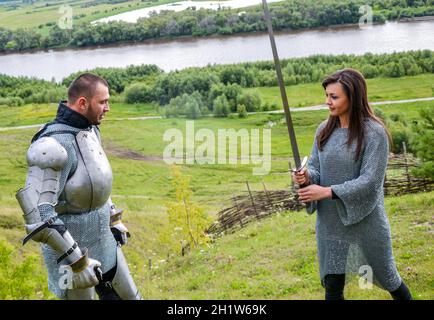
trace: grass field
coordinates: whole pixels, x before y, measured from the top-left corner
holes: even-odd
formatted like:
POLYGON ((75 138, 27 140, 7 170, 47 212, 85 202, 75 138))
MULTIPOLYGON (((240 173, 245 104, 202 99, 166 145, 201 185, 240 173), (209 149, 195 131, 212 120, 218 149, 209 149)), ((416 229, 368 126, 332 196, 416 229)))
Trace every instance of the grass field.
MULTIPOLYGON (((146 298, 161 299, 317 299, 323 299, 323 290, 318 279, 319 264, 316 255, 315 218, 307 215, 304 211, 279 214, 259 223, 256 222, 236 233, 224 236, 208 248, 194 251, 188 256, 157 263, 158 267, 151 270, 140 270, 140 265, 144 269, 143 259, 140 255, 131 260, 138 267, 137 274, 143 273, 138 278, 142 283, 142 293, 146 298)), ((433 230, 428 224, 432 223, 433 193, 421 194, 387 199, 386 205, 392 229, 395 257, 398 269, 412 291, 415 299, 434 299, 433 284, 433 230)), ((348 282, 345 293, 347 299, 390 299, 389 294, 375 287, 371 290, 361 290, 358 286, 358 279, 354 278, 348 282)), ((145 258, 153 256, 144 250, 145 258)))
MULTIPOLYGON (((373 102, 377 101, 410 99, 434 96, 434 74, 426 74, 413 77, 391 78, 376 78, 367 80, 369 101, 373 102)), ((324 103, 324 91, 321 85, 316 83, 310 83, 286 87, 290 107, 299 107, 303 106, 316 105, 324 103)), ((252 91, 260 94, 264 102, 281 104, 279 87, 261 87, 248 89, 246 91, 252 91)))
POLYGON ((100 4, 87 7, 81 7, 90 1, 87 0, 69 1, 64 1, 60 4, 53 1, 38 1, 31 5, 30 4, 24 5, 14 10, 8 10, 4 7, 0 7, 0 27, 5 27, 10 29, 43 27, 37 29, 44 35, 48 33, 49 27, 45 25, 51 22, 55 24, 62 15, 59 11, 60 5, 71 5, 73 12, 73 16, 80 17, 74 20, 74 23, 88 22, 121 13, 146 7, 154 6, 169 3, 176 2, 176 0, 166 0, 144 1, 136 0, 113 4, 100 4))
MULTIPOLYGON (((2 117, 0 120, 0 127, 5 127, 26 125, 39 124, 51 121, 55 115, 58 107, 58 103, 52 103, 50 104, 30 104, 19 107, 14 107, 0 106, 2 117)), ((121 103, 110 104, 111 109, 108 114, 111 119, 130 117, 150 116, 159 115, 155 106, 148 104, 143 104, 129 105, 121 103)))
MULTIPOLYGON (((159 237, 160 232, 167 227, 166 204, 173 196, 169 166, 160 159, 167 143, 161 137, 167 128, 177 128, 185 132, 185 119, 166 119, 139 121, 111 121, 109 115, 102 126, 103 142, 114 172, 113 198, 117 205, 125 210, 125 221, 133 235, 125 252, 138 285, 144 297, 151 299, 322 299, 323 293, 319 280, 315 238, 315 217, 307 215, 304 211, 283 213, 250 225, 236 233, 219 238, 210 246, 193 250, 185 257, 172 258, 168 261, 159 237), (143 157, 136 160, 131 157, 131 152, 143 157), (147 264, 150 258, 152 262, 152 268, 147 264)), ((25 152, 35 129, 0 131, 0 261, 0 298, 21 299, 50 299, 55 298, 46 289, 46 272, 36 244, 32 242, 21 248, 20 241, 24 235, 20 210, 14 197, 16 190, 23 186, 26 172, 25 152)), ((195 121, 195 129, 208 128, 215 132, 219 129, 263 129, 270 120, 276 123, 272 128, 272 165, 270 174, 263 176, 252 176, 252 165, 182 165, 182 173, 191 176, 191 185, 194 192, 193 200, 200 204, 212 217, 222 208, 230 204, 230 196, 246 192, 245 181, 248 180, 253 190, 262 190, 263 181, 270 190, 288 188, 290 184, 287 161, 290 156, 290 148, 285 125, 281 122, 283 115, 258 114, 244 119, 235 117, 227 119, 206 118, 195 121)), ((395 256, 399 271, 417 299, 434 299, 433 252, 434 245, 433 224, 434 192, 386 198, 386 207, 391 225, 395 256)), ((319 123, 327 117, 327 110, 294 113, 293 116, 301 155, 309 155, 315 130, 319 123)), ((0 110, 1 125, 20 124, 40 123, 54 116, 55 107, 44 105, 0 110)), ((394 79, 383 79, 377 83, 370 83, 370 90, 380 95, 382 83, 387 97, 409 98, 404 91, 416 91, 425 86, 423 78, 404 79, 397 90, 392 90, 394 79)), ((399 113, 409 120, 418 118, 418 111, 433 104, 433 102, 425 102, 378 106, 385 114, 399 113)), ((346 295, 350 299, 389 299, 388 294, 378 289, 360 290, 355 279, 348 284, 346 295)), ((113 105, 111 116, 148 114, 154 112, 150 106, 113 105)), ((299 95, 312 97, 308 104, 322 103, 322 90, 317 98, 311 93, 312 87, 299 86, 299 95)), ((412 98, 431 96, 427 89, 412 98)))

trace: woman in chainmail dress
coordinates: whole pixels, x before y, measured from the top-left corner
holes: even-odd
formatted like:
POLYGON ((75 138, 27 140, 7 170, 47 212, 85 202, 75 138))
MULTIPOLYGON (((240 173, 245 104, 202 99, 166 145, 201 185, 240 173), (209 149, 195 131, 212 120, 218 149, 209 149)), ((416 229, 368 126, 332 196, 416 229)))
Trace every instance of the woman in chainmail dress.
POLYGON ((363 274, 367 280, 388 291, 394 299, 412 299, 411 294, 399 274, 393 257, 389 222, 385 212, 383 186, 388 157, 390 135, 382 122, 373 113, 368 103, 366 82, 362 74, 354 69, 344 69, 326 78, 322 84, 326 94, 326 102, 330 111, 328 119, 321 123, 316 132, 313 146, 307 169, 292 175, 294 181, 303 186, 298 192, 300 200, 306 204, 308 213, 317 212, 316 232, 321 282, 325 290, 325 300, 344 300, 345 274, 363 274))

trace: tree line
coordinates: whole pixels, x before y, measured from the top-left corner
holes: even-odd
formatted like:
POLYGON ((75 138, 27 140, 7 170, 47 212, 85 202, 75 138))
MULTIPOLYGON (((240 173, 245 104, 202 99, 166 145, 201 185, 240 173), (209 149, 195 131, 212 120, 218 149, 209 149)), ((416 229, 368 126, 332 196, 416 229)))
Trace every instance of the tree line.
MULTIPOLYGON (((277 106, 263 103, 257 94, 244 92, 243 88, 278 86, 273 61, 262 61, 260 62, 210 66, 199 68, 188 68, 180 71, 164 72, 155 65, 130 66, 126 68, 97 68, 89 71, 105 78, 110 86, 110 92, 119 100, 123 100, 127 103, 154 103, 163 107, 168 116, 184 115, 194 118, 211 113, 221 116, 225 116, 232 112, 239 112, 242 117, 246 112, 274 110, 277 106)), ((282 59, 281 63, 285 84, 290 85, 314 82, 318 82, 327 75, 344 68, 351 67, 360 70, 366 78, 412 76, 425 73, 434 73, 434 51, 425 50, 386 54, 376 54, 368 53, 360 56, 352 55, 317 55, 305 58, 282 59)), ((60 83, 22 77, 15 77, 0 75, 0 105, 21 105, 25 103, 41 103, 56 102, 64 98, 67 86, 82 72, 77 72, 67 77, 60 83)))
MULTIPOLYGON (((67 88, 74 78, 83 72, 77 72, 63 79, 62 83, 56 83, 54 80, 48 81, 35 78, 23 77, 16 77, 0 74, 0 105, 19 106, 30 103, 51 103, 58 102, 66 97, 66 92, 67 88)), ((114 94, 123 92, 127 84, 139 81, 153 81, 153 78, 163 72, 155 65, 142 65, 138 66, 129 66, 125 68, 98 68, 88 71, 106 78, 109 83, 111 91, 114 94)))
MULTIPOLYGON (((0 52, 6 52, 63 47, 80 47, 127 42, 141 42, 149 39, 164 38, 173 38, 183 36, 193 36, 226 35, 244 32, 267 31, 261 5, 247 8, 233 9, 227 9, 223 8, 218 10, 191 8, 181 12, 163 11, 158 14, 151 14, 149 18, 139 19, 137 23, 117 22, 91 24, 85 23, 74 25, 72 30, 63 29, 51 22, 48 35, 44 36, 34 29, 25 29, 11 30, 4 28, 0 28, 0 52)), ((270 4, 270 11, 275 30, 313 28, 333 25, 358 23, 361 16, 359 9, 361 5, 371 5, 373 9, 373 22, 382 23, 389 20, 419 16, 434 15, 434 0, 303 0, 289 0, 270 4)))
MULTIPOLYGON (((217 116, 224 117, 234 112, 238 112, 240 117, 244 117, 246 112, 265 111, 277 109, 278 105, 271 105, 262 102, 260 96, 254 92, 245 92, 245 88, 278 86, 273 62, 269 61, 261 62, 210 66, 203 68, 190 68, 180 71, 158 74, 153 81, 141 81, 125 85, 123 95, 126 103, 147 103, 152 102, 164 107, 167 116, 176 116, 183 115, 193 119, 212 113, 217 116)), ((326 76, 340 69, 350 67, 360 70, 367 78, 412 76, 425 73, 434 73, 434 52, 427 50, 388 54, 373 54, 369 53, 361 56, 351 55, 319 55, 306 58, 283 59, 281 62, 285 85, 294 85, 303 83, 318 82, 326 76)))

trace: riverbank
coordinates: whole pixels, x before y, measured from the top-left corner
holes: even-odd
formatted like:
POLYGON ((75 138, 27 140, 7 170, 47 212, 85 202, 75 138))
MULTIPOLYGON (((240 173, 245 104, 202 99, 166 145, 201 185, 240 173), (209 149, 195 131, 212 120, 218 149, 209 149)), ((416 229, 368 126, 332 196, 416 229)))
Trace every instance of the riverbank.
MULTIPOLYGON (((47 53, 52 52, 79 51, 84 50, 107 49, 131 47, 143 45, 159 45, 170 44, 175 42, 184 43, 194 42, 198 40, 208 39, 209 40, 223 40, 236 37, 248 38, 249 37, 268 36, 268 32, 264 31, 254 31, 252 32, 240 32, 227 35, 216 34, 208 35, 188 35, 160 37, 153 39, 148 39, 141 41, 126 41, 114 43, 109 43, 102 45, 91 45, 80 47, 67 45, 57 46, 43 49, 39 48, 4 52, 0 51, 0 56, 5 56, 14 54, 47 53)), ((359 23, 349 23, 347 24, 338 24, 326 26, 297 29, 286 28, 274 32, 275 36, 286 35, 299 35, 308 32, 333 30, 334 31, 354 30, 360 28, 359 23)), ((427 16, 420 19, 413 18, 393 20, 389 21, 372 23, 372 27, 395 22, 402 23, 406 23, 426 21, 434 21, 434 16, 427 16)))
MULTIPOLYGON (((92 49, 65 49, 57 51, 39 52, 23 54, 16 54, 0 55, 0 70, 5 75, 35 77, 40 79, 60 81, 72 73, 102 67, 124 68, 130 65, 154 64, 166 72, 194 67, 204 67, 208 65, 223 65, 272 60, 267 33, 240 36, 216 37, 189 39, 185 38, 181 41, 156 41, 147 44, 119 45, 108 48, 104 47, 99 47, 92 49)), ((369 29, 359 29, 355 27, 347 27, 343 29, 324 29, 301 32, 276 32, 276 40, 280 59, 296 58, 323 55, 357 55, 387 53, 415 50, 434 50, 434 43, 431 36, 434 32, 434 21, 421 21, 419 22, 391 22, 381 25, 376 25, 369 29), (411 33, 412 37, 403 36, 411 33)))
MULTIPOLYGON (((251 37, 268 36, 268 32, 264 31, 255 31, 251 32, 241 32, 228 35, 215 34, 203 36, 205 35, 185 35, 174 37, 161 37, 153 39, 148 39, 141 41, 127 41, 115 43, 110 43, 103 45, 91 45, 83 47, 70 46, 66 45, 42 49, 38 48, 19 51, 0 52, 0 56, 4 56, 14 54, 45 53, 54 52, 63 52, 69 50, 74 51, 89 50, 118 48, 131 47, 143 45, 159 45, 170 44, 174 42, 186 43, 204 39, 213 40, 224 40, 229 38, 238 37, 246 38, 251 37)), ((298 29, 285 28, 274 32, 275 36, 284 35, 299 35, 306 32, 317 31, 324 31, 331 30, 335 31, 360 29, 358 23, 349 24, 339 24, 327 26, 298 29)), ((422 20, 398 20, 372 23, 372 26, 384 25, 384 24, 392 22, 408 22, 429 21, 434 20, 434 16, 430 19, 422 20)))
MULTIPOLYGON (((74 28, 70 30, 63 30, 53 23, 48 35, 41 36, 37 30, 21 30, 17 33, 4 31, 0 43, 0 51, 11 52, 48 48, 70 48, 77 47, 81 48, 118 43, 143 43, 149 39, 176 39, 181 36, 206 37, 213 35, 235 35, 250 32, 266 31, 266 27, 262 19, 263 13, 260 5, 240 9, 230 9, 214 10, 210 9, 198 10, 188 10, 177 12, 169 11, 151 16, 136 23, 119 22, 88 24, 74 24, 74 28)), ((358 23, 361 18, 358 8, 360 3, 354 0, 341 0, 325 4, 310 0, 306 2, 279 2, 270 4, 270 9, 274 18, 275 30, 310 30, 307 28, 328 27, 334 28, 338 25, 346 25, 358 23), (342 13, 343 6, 350 8, 342 13)), ((402 8, 383 4, 380 9, 376 9, 372 16, 372 22, 377 23, 396 20, 405 17, 432 15, 434 7, 416 5, 402 8)))
POLYGON ((430 21, 434 20, 434 16, 425 16, 421 17, 405 18, 398 19, 400 20, 397 21, 402 22, 411 22, 426 21, 430 21))

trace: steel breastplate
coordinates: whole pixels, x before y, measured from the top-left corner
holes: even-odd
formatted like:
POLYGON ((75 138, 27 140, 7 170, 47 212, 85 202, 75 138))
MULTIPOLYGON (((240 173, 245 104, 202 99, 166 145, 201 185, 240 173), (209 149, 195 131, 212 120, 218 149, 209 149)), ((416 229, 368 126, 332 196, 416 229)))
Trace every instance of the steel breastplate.
POLYGON ((112 181, 113 179, 111 167, 105 153, 102 148, 94 129, 87 131, 81 131, 76 135, 77 151, 77 167, 73 175, 67 180, 59 202, 56 208, 56 213, 77 213, 88 212, 102 207, 107 201, 110 195, 112 188, 112 181))

